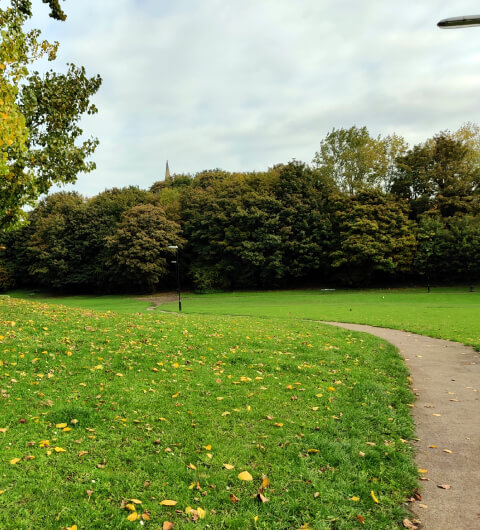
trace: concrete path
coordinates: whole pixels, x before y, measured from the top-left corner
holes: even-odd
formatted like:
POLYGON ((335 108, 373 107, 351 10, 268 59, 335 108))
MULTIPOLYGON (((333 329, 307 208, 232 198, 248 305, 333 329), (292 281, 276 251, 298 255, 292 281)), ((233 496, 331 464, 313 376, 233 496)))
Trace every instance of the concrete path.
POLYGON ((459 343, 436 339, 401 331, 354 324, 324 322, 351 330, 366 332, 380 337, 395 345, 405 359, 412 378, 412 387, 417 399, 412 412, 416 427, 416 461, 419 469, 427 470, 421 483, 421 500, 411 504, 411 509, 425 530, 480 530, 480 354, 471 348, 459 343))

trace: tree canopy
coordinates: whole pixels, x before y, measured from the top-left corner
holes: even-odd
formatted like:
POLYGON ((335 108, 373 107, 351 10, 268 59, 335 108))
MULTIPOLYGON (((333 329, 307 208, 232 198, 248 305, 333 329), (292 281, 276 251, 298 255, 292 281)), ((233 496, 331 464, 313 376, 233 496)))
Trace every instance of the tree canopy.
MULTIPOLYGON (((91 171, 96 165, 86 160, 94 151, 97 144, 96 139, 77 142, 83 131, 77 126, 83 113, 92 114, 98 111, 89 99, 100 88, 101 78, 97 76, 89 79, 84 69, 70 65, 66 74, 61 74, 51 71, 43 75, 33 70, 36 61, 46 56, 50 61, 55 60, 59 43, 50 43, 40 38, 41 33, 39 29, 26 30, 25 25, 32 15, 32 4, 30 0, 10 0, 7 6, 0 8, 1 39, 0 44, 0 164, 0 229, 12 227, 25 216, 23 208, 28 205, 33 205, 40 195, 47 192, 53 184, 74 182, 78 173, 91 171)), ((58 20, 65 20, 66 16, 57 0, 42 0, 50 6, 50 16, 58 20)))

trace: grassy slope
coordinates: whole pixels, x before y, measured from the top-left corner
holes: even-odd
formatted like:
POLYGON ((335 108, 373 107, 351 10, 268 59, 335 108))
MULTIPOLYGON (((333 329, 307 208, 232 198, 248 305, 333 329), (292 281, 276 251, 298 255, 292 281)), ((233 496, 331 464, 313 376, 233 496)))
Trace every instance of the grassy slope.
POLYGON ((11 297, 34 301, 43 301, 54 304, 60 304, 66 306, 71 307, 104 311, 113 310, 118 313, 130 313, 145 312, 152 304, 147 300, 142 300, 142 297, 131 295, 104 295, 100 296, 86 295, 60 296, 37 291, 32 292, 27 290, 18 290, 7 293, 11 297))
MULTIPOLYGON (((450 289, 436 289, 429 294, 424 289, 349 291, 291 291, 231 293, 207 295, 190 295, 183 303, 184 311, 190 313, 248 315, 260 317, 298 319, 327 320, 360 323, 406 330, 430 336, 463 342, 480 349, 480 293, 450 289)), ((175 310, 175 304, 164 304, 161 309, 175 310)))
POLYGON ((359 336, 309 322, 214 316, 146 314, 136 316, 94 312, 0 297, 0 440, 0 528, 62 528, 76 524, 80 528, 132 528, 124 503, 136 498, 143 503, 135 505, 138 514, 150 512, 144 527, 160 528, 167 519, 179 528, 190 527, 193 513, 185 514, 186 507, 201 507, 207 514, 197 524, 198 528, 297 528, 306 523, 316 529, 397 528, 404 514, 400 503, 417 484, 410 446, 401 440, 413 435, 408 405, 411 399, 405 366, 392 347, 369 336, 359 336), (262 485, 262 474, 270 479, 262 494, 270 501, 262 504, 255 496, 262 485), (241 482, 238 472, 249 471, 254 481, 241 482), (178 501, 174 508, 158 504, 163 499, 178 501), (381 502, 375 503, 371 490, 381 502), (363 526, 357 516, 366 518, 363 526), (232 503, 231 494, 240 500, 232 503))

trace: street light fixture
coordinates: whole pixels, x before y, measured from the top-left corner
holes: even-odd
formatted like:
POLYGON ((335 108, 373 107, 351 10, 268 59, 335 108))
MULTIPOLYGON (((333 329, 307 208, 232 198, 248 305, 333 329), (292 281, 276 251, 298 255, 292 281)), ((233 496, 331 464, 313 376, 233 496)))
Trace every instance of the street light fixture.
POLYGON ((179 258, 179 247, 176 245, 172 245, 168 246, 169 249, 176 250, 176 260, 171 262, 175 264, 176 264, 177 280, 177 284, 178 302, 179 312, 183 311, 182 310, 181 294, 180 283, 180 279, 179 258))
POLYGON ((480 15, 471 15, 467 16, 463 16, 448 18, 442 20, 438 22, 437 26, 440 28, 445 29, 480 26, 480 15))

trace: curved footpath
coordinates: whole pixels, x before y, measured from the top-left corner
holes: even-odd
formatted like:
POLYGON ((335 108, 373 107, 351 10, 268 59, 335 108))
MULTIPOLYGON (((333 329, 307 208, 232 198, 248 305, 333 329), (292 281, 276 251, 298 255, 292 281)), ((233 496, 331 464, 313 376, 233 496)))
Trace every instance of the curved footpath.
POLYGON ((412 412, 418 440, 414 442, 418 468, 424 470, 421 492, 422 499, 411 504, 411 509, 425 530, 480 530, 480 354, 471 348, 462 344, 418 335, 412 333, 363 325, 329 322, 322 322, 356 331, 366 332, 384 339, 396 346, 405 360, 410 372, 413 390, 417 398, 412 412))

